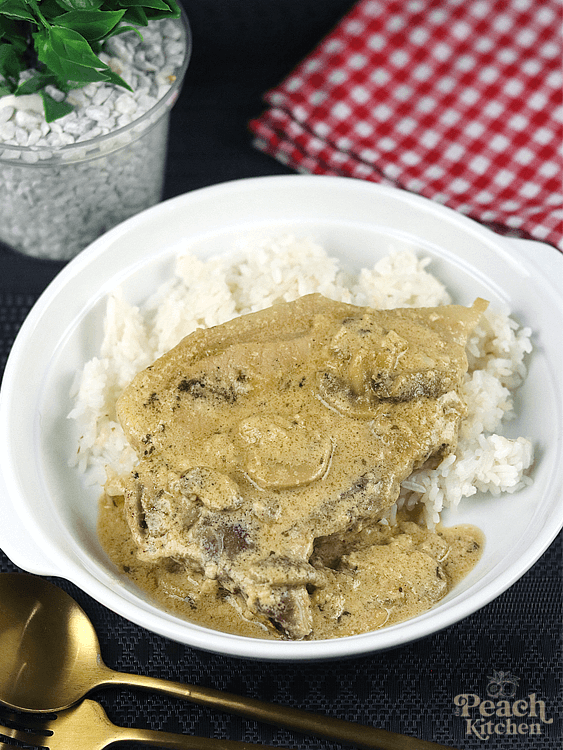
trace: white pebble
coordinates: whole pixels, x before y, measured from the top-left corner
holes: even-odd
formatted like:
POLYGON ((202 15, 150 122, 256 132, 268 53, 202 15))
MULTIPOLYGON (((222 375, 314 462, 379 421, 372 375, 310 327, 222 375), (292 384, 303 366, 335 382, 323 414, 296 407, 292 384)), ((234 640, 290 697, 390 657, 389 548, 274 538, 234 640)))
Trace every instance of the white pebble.
POLYGON ((58 102, 62 102, 65 97, 65 93, 61 91, 53 85, 45 86, 46 93, 50 95, 54 100, 58 102))
POLYGON ((74 137, 70 134, 65 132, 63 132, 59 135, 60 143, 63 147, 64 146, 73 144, 75 141, 74 137))
POLYGON ((156 40, 150 45, 146 51, 146 57, 152 60, 156 57, 160 57, 162 53, 162 41, 159 35, 158 40, 156 40))
POLYGON ((89 100, 85 93, 83 89, 76 89, 70 91, 67 96, 67 101, 74 106, 82 106, 89 100))
POLYGON ((34 146, 40 141, 41 137, 41 130, 37 127, 30 132, 28 137, 27 146, 34 146))
POLYGON ((133 63, 135 51, 123 40, 118 37, 113 37, 108 42, 106 46, 114 56, 122 58, 126 62, 130 64, 133 63))
POLYGON ((106 120, 110 117, 110 108, 106 106, 93 106, 93 105, 85 108, 84 113, 86 116, 97 122, 101 121, 106 120))
POLYGON ((152 108, 156 104, 156 100, 153 96, 143 95, 137 99, 137 103, 140 110, 145 112, 152 108))
POLYGON ((94 125, 94 121, 85 117, 73 119, 64 124, 64 132, 68 133, 74 136, 80 136, 87 132, 94 125))
POLYGON ((182 64, 184 59, 184 55, 180 55, 169 56, 167 62, 173 69, 177 69, 181 67, 182 64))
POLYGON ((15 111, 15 108, 10 106, 7 106, 0 108, 0 124, 5 123, 11 119, 15 111))
POLYGON ((105 134, 116 128, 116 117, 110 117, 106 119, 98 121, 98 125, 102 128, 105 134))
POLYGON ((133 96, 137 100, 144 95, 149 94, 152 86, 152 79, 148 76, 144 74, 140 74, 137 79, 137 84, 135 87, 133 96))
POLYGON ((91 102, 95 105, 101 105, 105 103, 112 94, 112 89, 106 86, 102 86, 104 87, 100 87, 93 97, 91 102))
POLYGON ((32 164, 33 163, 37 163, 39 160, 39 156, 38 152, 32 151, 22 152, 21 158, 24 162, 32 164))
POLYGON ((12 94, 10 94, 0 98, 0 107, 12 106, 17 110, 31 110, 42 114, 44 110, 43 101, 39 94, 33 94, 16 96, 12 94))
POLYGON ((163 98, 168 92, 170 90, 171 86, 170 84, 163 84, 159 86, 157 95, 157 99, 159 100, 163 98))
POLYGON ((135 112, 137 108, 137 104, 134 99, 132 95, 125 93, 118 97, 115 101, 115 108, 119 113, 124 114, 131 114, 135 112))
POLYGON ((146 49, 153 45, 160 37, 160 35, 157 28, 146 27, 142 32, 143 38, 143 47, 146 49))
POLYGON ((25 110, 18 110, 15 114, 14 120, 17 126, 30 130, 39 125, 39 124, 43 118, 39 114, 35 113, 25 110))
POLYGON ((15 130, 15 134, 14 136, 17 144, 23 146, 27 145, 29 135, 28 131, 24 128, 16 126, 15 130))
POLYGON ((4 142, 8 141, 14 138, 15 132, 15 124, 11 121, 10 121, 0 125, 0 140, 4 142))
POLYGON ((104 64, 109 65, 110 59, 111 61, 111 55, 109 55, 104 51, 102 51, 98 56, 99 58, 104 64))
POLYGON ((95 83, 91 83, 89 84, 88 84, 82 89, 84 94, 88 99, 92 99, 96 92, 98 87, 95 83))
POLYGON ((65 115, 57 119, 57 122, 60 126, 63 131, 64 131, 68 123, 75 121, 78 117, 77 112, 73 110, 65 115))
POLYGON ((139 50, 135 53, 134 57, 134 61, 135 65, 143 69, 146 61, 146 54, 145 50, 139 50))
POLYGON ((130 69, 124 61, 118 57, 111 57, 106 64, 110 67, 111 70, 119 75, 127 81, 130 69))
POLYGON ((79 137, 76 142, 82 142, 93 139, 97 137, 102 134, 102 128, 96 125, 84 135, 79 137))
POLYGON ((170 41, 165 46, 165 51, 167 56, 183 55, 184 49, 184 44, 179 41, 170 41))
POLYGON ((163 24, 163 35, 172 39, 180 39, 182 36, 182 32, 180 26, 176 23, 168 19, 163 24))
POLYGON ((62 142, 62 133, 53 130, 46 136, 46 140, 50 148, 55 149, 63 145, 62 142))

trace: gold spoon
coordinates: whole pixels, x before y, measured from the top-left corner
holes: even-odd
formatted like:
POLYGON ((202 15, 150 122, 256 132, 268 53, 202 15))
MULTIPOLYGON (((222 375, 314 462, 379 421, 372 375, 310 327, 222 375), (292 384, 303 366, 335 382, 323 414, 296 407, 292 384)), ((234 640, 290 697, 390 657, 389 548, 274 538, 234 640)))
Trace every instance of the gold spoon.
POLYGON ((148 676, 116 672, 104 664, 95 630, 86 614, 73 599, 60 588, 37 576, 14 573, 0 574, 0 702, 16 710, 41 712, 60 711, 78 702, 94 689, 111 686, 127 686, 157 692, 281 727, 378 750, 447 750, 444 746, 371 727, 202 687, 191 686, 148 676))

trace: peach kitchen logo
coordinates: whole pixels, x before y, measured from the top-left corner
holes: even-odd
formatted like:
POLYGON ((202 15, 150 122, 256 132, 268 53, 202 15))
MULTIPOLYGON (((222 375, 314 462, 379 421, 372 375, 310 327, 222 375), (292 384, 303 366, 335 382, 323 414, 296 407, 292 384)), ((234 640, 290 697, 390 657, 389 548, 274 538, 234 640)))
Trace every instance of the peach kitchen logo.
POLYGON ((553 718, 548 716, 545 700, 539 699, 535 692, 523 697, 518 697, 519 678, 507 672, 495 671, 487 679, 484 695, 476 693, 462 693, 455 696, 453 700, 455 707, 454 712, 463 722, 466 736, 486 741, 493 737, 504 737, 516 739, 523 736, 536 736, 544 734, 547 726, 553 723, 553 718))

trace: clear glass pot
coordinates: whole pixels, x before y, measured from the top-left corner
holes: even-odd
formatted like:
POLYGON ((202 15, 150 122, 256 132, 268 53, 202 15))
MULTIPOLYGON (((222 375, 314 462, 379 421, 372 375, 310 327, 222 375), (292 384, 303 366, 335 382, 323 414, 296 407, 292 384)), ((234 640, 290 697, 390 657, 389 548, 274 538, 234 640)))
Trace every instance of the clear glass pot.
POLYGON ((170 111, 180 92, 191 55, 191 33, 187 17, 182 12, 182 18, 173 21, 181 30, 181 39, 184 45, 183 63, 175 72, 175 78, 168 90, 153 107, 127 125, 91 139, 57 148, 7 145, 0 142, 0 240, 12 248, 27 255, 54 260, 66 260, 72 258, 96 238, 115 225, 161 200, 165 171, 170 111))

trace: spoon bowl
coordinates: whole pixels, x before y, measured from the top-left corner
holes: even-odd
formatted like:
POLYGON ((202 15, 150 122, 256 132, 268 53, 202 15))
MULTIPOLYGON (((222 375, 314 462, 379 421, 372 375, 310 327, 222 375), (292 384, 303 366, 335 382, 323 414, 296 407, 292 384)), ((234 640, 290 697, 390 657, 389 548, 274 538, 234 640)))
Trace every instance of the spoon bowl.
POLYGON ((97 635, 89 619, 76 602, 60 588, 39 577, 10 573, 0 575, 0 603, 0 701, 11 708, 32 711, 57 711, 76 703, 104 676, 106 669, 102 662, 97 635))
POLYGON ((134 687, 157 692, 278 726, 353 744, 359 747, 390 750, 446 750, 441 745, 366 726, 214 690, 171 682, 149 676, 119 673, 107 667, 102 660, 98 638, 92 624, 83 610, 66 592, 41 577, 8 572, 0 576, 0 703, 18 711, 54 712, 63 710, 78 702, 94 689, 112 685, 134 687))

